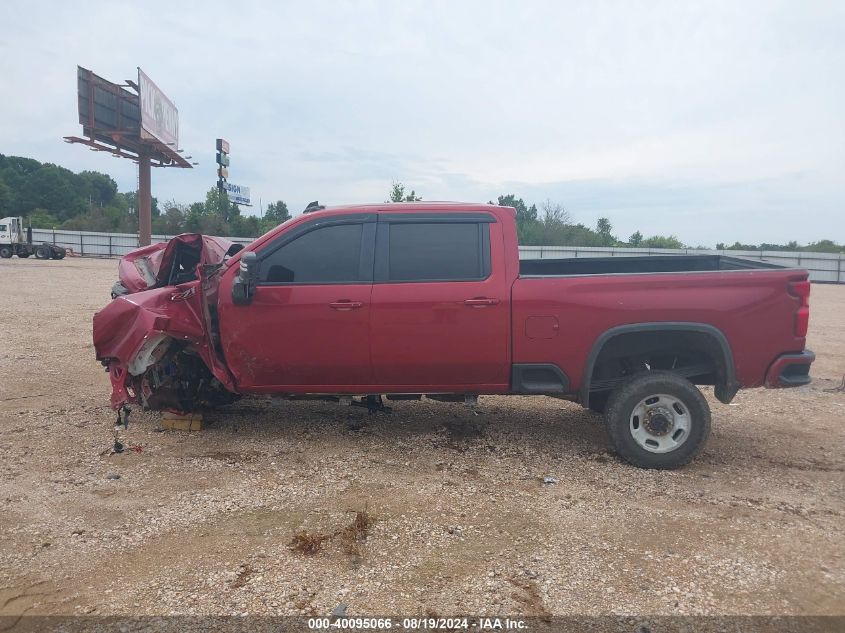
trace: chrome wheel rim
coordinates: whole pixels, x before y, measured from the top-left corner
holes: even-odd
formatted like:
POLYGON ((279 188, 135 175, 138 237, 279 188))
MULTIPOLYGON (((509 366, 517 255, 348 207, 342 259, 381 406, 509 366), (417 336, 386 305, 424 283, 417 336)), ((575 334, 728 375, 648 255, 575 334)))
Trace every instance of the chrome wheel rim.
POLYGON ((679 398, 666 394, 654 394, 642 399, 633 409, 629 421, 629 427, 631 435, 637 444, 645 450, 654 453, 667 453, 677 449, 686 441, 689 436, 691 427, 691 415, 688 408, 679 398))

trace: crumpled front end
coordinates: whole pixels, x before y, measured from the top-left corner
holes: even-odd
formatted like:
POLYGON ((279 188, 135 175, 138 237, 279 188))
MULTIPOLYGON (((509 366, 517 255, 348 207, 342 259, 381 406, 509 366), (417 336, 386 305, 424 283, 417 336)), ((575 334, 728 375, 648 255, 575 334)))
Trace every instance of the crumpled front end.
POLYGON ((97 359, 107 368, 112 384, 111 406, 115 409, 127 404, 137 404, 149 409, 180 411, 194 411, 205 407, 228 403, 237 398, 231 377, 213 349, 212 338, 207 325, 210 321, 204 293, 216 294, 216 284, 204 284, 203 278, 179 285, 157 288, 117 297, 94 316, 93 339, 97 359))
POLYGON ((112 293, 114 297, 169 285, 175 285, 196 279, 196 270, 198 266, 206 266, 222 263, 225 259, 241 250, 243 246, 222 238, 194 233, 186 233, 175 237, 166 242, 154 244, 136 249, 122 257, 118 265, 119 280, 115 285, 112 293))

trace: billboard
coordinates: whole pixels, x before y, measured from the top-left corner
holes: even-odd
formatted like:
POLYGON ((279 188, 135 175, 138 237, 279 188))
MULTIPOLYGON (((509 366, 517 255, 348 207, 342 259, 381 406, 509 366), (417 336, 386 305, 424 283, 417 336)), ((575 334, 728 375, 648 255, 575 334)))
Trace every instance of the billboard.
POLYGON ((250 191, 248 187, 236 185, 225 181, 222 186, 223 190, 226 192, 230 202, 242 205, 250 205, 250 191))
POLYGON ((77 100, 79 121, 83 129, 83 138, 72 136, 64 137, 67 142, 85 144, 95 150, 104 151, 137 161, 142 156, 150 158, 157 167, 171 166, 190 169, 192 164, 178 153, 178 113, 175 107, 142 71, 138 69, 140 86, 129 80, 124 84, 118 84, 108 81, 89 70, 77 66, 77 100))
POLYGON ((178 148, 178 111, 176 107, 144 72, 138 67, 138 84, 140 97, 141 115, 140 120, 141 138, 156 140, 173 148, 178 148))
POLYGON ((120 139, 122 146, 136 147, 140 125, 140 106, 138 96, 120 86, 106 80, 87 69, 77 66, 78 117, 87 137, 111 144, 120 139))

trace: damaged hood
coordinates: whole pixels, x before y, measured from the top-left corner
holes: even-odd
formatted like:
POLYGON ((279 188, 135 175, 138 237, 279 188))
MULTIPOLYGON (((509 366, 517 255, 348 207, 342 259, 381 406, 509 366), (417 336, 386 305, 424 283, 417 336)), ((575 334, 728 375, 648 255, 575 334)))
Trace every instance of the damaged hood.
POLYGON ((226 257, 236 253, 244 247, 227 239, 194 233, 186 233, 175 237, 166 242, 151 245, 134 250, 121 258, 118 268, 120 284, 130 294, 164 286, 173 285, 189 280, 193 276, 197 265, 210 265, 222 263, 226 257))

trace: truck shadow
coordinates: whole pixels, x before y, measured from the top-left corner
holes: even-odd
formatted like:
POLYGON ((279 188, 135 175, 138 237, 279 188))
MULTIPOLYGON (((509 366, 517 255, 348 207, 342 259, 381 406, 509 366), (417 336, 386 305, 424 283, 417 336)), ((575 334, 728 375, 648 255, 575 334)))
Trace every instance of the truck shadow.
POLYGON ((423 400, 419 402, 390 402, 392 413, 369 413, 364 409, 317 401, 289 401, 275 406, 262 399, 249 399, 205 413, 206 427, 203 432, 214 436, 229 435, 248 442, 323 445, 331 447, 370 448, 397 445, 410 451, 437 448, 461 452, 487 451, 504 455, 531 454, 548 458, 556 458, 597 453, 606 455, 607 439, 600 416, 569 402, 540 397, 480 398, 478 407, 473 409, 457 403, 446 403, 423 400))

